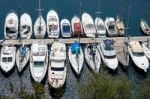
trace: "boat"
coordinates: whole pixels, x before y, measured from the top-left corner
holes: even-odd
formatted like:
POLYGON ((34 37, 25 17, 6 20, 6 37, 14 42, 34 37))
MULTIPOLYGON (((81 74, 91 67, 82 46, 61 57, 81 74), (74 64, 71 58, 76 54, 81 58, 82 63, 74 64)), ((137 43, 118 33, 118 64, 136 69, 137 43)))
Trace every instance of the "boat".
POLYGON ((14 47, 13 43, 8 42, 4 42, 6 43, 3 43, 3 46, 1 50, 1 61, 0 59, 1 63, 0 61, 1 65, 0 65, 2 70, 6 73, 9 73, 7 72, 11 71, 15 64, 15 57, 16 51, 16 47, 14 47))
POLYGON ((61 31, 62 37, 71 37, 72 33, 71 29, 71 25, 68 19, 62 19, 61 22, 61 31))
POLYGON ((85 51, 85 59, 90 68, 96 73, 99 73, 101 63, 101 59, 100 54, 97 47, 97 44, 88 44, 87 46, 86 44, 85 51))
POLYGON ((94 24, 94 22, 90 14, 89 14, 85 12, 82 14, 82 23, 85 35, 87 36, 85 37, 95 37, 96 31, 94 24))
POLYGON ((97 17, 96 17, 95 21, 95 25, 96 31, 98 37, 106 37, 106 30, 104 22, 101 18, 97 17))
POLYGON ((32 21, 30 15, 27 13, 25 13, 21 15, 20 20, 20 37, 23 39, 30 39, 32 35, 32 21))
POLYGON ((24 69, 28 62, 30 55, 30 51, 28 47, 24 45, 22 45, 18 50, 16 54, 16 61, 17 67, 19 72, 22 72, 23 68, 24 69))
POLYGON ((18 35, 18 18, 17 14, 13 11, 11 11, 6 17, 5 21, 4 32, 5 39, 17 39, 18 35))
POLYGON ((112 70, 116 70, 118 66, 118 60, 116 54, 116 50, 115 52, 113 41, 109 39, 105 39, 105 41, 104 39, 102 43, 99 44, 101 45, 98 45, 98 49, 100 53, 102 59, 104 63, 108 68, 112 70))
POLYGON ((105 26, 109 36, 119 36, 117 30, 115 23, 115 19, 112 17, 107 17, 105 20, 105 26))
POLYGON ((148 24, 145 19, 142 18, 140 24, 142 30, 146 35, 150 35, 150 28, 148 24))
POLYGON ((130 41, 128 46, 128 50, 131 57, 135 65, 139 68, 143 70, 145 71, 143 72, 147 72, 147 70, 149 66, 149 62, 145 54, 144 53, 144 52, 139 42, 137 41, 130 41))
POLYGON ((84 57, 83 52, 81 48, 81 45, 79 43, 75 42, 73 43, 71 43, 69 47, 68 56, 69 54, 69 60, 72 67, 77 75, 78 76, 79 76, 83 67, 84 57))
POLYGON ((123 36, 125 33, 125 29, 123 21, 119 16, 117 16, 116 21, 116 27, 118 31, 119 36, 123 36))
POLYGON ((63 43, 55 42, 53 43, 52 44, 51 49, 49 62, 48 77, 49 84, 54 88, 61 88, 64 84, 66 80, 66 73, 67 69, 66 60, 66 45, 63 43))
POLYGON ((142 47, 145 54, 150 61, 150 42, 149 38, 146 42, 142 42, 142 47))
POLYGON ((59 17, 56 11, 54 10, 50 10, 47 15, 47 29, 48 37, 51 38, 58 38, 59 36, 60 31, 59 22, 59 17))
POLYGON ((39 10, 39 15, 36 20, 34 25, 34 29, 35 37, 38 39, 43 39, 45 37, 46 31, 46 23, 43 17, 41 12, 42 10, 40 4, 40 0, 39 1, 39 7, 38 12, 39 10))
POLYGON ((35 81, 39 83, 42 82, 42 81, 44 78, 46 74, 48 66, 48 48, 46 44, 42 42, 33 42, 31 46, 30 62, 30 69, 31 75, 34 80, 35 81))
POLYGON ((79 17, 78 16, 74 16, 71 21, 72 30, 73 34, 72 35, 73 37, 84 36, 83 31, 82 24, 79 17))

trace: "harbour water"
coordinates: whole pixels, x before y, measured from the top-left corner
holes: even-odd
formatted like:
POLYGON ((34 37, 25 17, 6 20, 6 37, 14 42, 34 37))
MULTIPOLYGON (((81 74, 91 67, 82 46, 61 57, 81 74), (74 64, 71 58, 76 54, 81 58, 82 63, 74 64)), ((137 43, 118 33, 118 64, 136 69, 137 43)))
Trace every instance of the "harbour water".
MULTIPOLYGON (((129 23, 129 25, 130 29, 128 34, 131 36, 140 36, 144 34, 141 31, 139 26, 141 17, 145 17, 145 19, 150 20, 150 12, 148 16, 147 8, 148 9, 150 10, 149 4, 150 0, 144 0, 146 1, 140 0, 99 0, 101 1, 100 6, 100 11, 102 11, 101 17, 104 19, 110 16, 115 17, 120 13, 120 9, 124 9, 121 12, 124 19, 125 24, 127 19, 129 7, 131 7, 130 25, 129 23)), ((81 13, 83 12, 87 12, 91 14, 93 18, 95 18, 98 4, 98 0, 46 0, 41 0, 41 5, 44 10, 42 13, 45 19, 46 19, 46 15, 49 10, 51 9, 55 9, 58 13, 60 17, 60 19, 64 18, 68 18, 70 20, 75 15, 79 15, 79 12, 80 2, 82 2, 82 8, 81 13)), ((26 68, 22 75, 18 75, 18 72, 15 65, 15 67, 11 74, 7 77, 5 74, 5 77, 1 71, 0 74, 0 95, 14 97, 18 98, 17 92, 22 88, 23 88, 27 91, 33 93, 35 92, 30 75, 29 65, 27 68, 26 68)), ((3 31, 4 25, 5 17, 10 10, 14 10, 18 13, 19 13, 18 6, 21 5, 20 13, 21 12, 22 13, 26 12, 30 14, 32 18, 32 22, 34 23, 36 18, 38 14, 39 13, 34 10, 38 8, 38 0, 2 0, 4 1, 0 1, 0 20, 1 18, 0 25, 0 39, 3 39, 4 35, 3 31)), ((67 78, 64 90, 64 92, 61 97, 63 98, 61 99, 78 99, 79 97, 78 89, 79 87, 78 85, 83 82, 86 82, 91 74, 89 68, 87 68, 86 64, 85 64, 80 78, 78 80, 72 71, 72 69, 68 63, 67 68, 67 78)), ((148 70, 148 72, 145 77, 145 75, 140 73, 135 67, 132 61, 130 61, 129 69, 125 72, 134 84, 134 85, 138 85, 145 78, 149 76, 150 72, 150 70, 148 70)), ((47 98, 51 98, 53 95, 53 91, 49 90, 47 78, 47 74, 46 77, 44 84, 45 90, 44 94, 47 98)), ((123 72, 119 65, 117 75, 118 75, 123 72)))

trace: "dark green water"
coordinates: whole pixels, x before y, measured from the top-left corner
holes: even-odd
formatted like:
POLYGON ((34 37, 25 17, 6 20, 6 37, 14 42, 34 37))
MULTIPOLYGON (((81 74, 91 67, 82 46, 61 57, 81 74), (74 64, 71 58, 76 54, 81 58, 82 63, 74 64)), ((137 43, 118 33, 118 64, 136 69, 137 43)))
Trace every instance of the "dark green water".
MULTIPOLYGON (((102 12, 101 16, 104 20, 105 18, 110 16, 115 17, 120 13, 120 8, 122 9, 123 7, 122 13, 122 17, 123 15, 125 24, 128 16, 128 10, 130 5, 132 7, 131 12, 130 21, 129 28, 130 26, 129 35, 134 36, 138 36, 143 35, 143 34, 140 29, 139 25, 141 17, 145 17, 148 20, 150 20, 150 17, 148 16, 148 12, 145 10, 150 9, 150 6, 148 9, 149 3, 150 5, 150 0, 101 0, 100 9, 103 13, 102 12)), ((58 13, 60 17, 60 19, 64 18, 68 18, 70 20, 75 15, 79 15, 79 5, 81 1, 82 3, 82 11, 80 12, 85 12, 85 11, 91 14, 94 19, 96 16, 95 12, 96 12, 98 4, 98 0, 41 0, 42 8, 46 10, 42 13, 45 19, 46 19, 46 15, 49 10, 51 9, 55 9, 58 13)), ((0 95, 8 96, 13 97, 18 97, 16 93, 16 92, 20 90, 20 88, 25 88, 26 91, 33 93, 35 92, 31 82, 30 72, 29 70, 29 66, 27 66, 27 67, 21 76, 19 76, 16 67, 15 68, 12 73, 12 74, 7 77, 5 77, 0 71, 0 95), (13 89, 13 91, 10 90, 13 89)), ((3 30, 5 17, 10 10, 15 10, 16 12, 20 11, 18 9, 18 5, 21 5, 21 13, 26 12, 30 14, 32 18, 32 22, 34 23, 36 18, 38 14, 39 13, 34 10, 38 8, 38 0, 1 0, 0 3, 0 20, 1 18, 0 25, 0 38, 3 39, 3 30)), ((78 81, 72 71, 71 67, 68 64, 67 69, 67 76, 66 85, 64 90, 64 94, 62 96, 63 99, 78 99, 79 95, 77 88, 78 88, 78 84, 81 82, 85 82, 89 75, 91 74, 89 70, 85 64, 80 78, 78 81)), ((135 69, 133 63, 131 62, 129 67, 127 71, 125 72, 133 82, 136 85, 140 83, 145 77, 146 76, 142 74, 135 69)), ((49 99, 51 96, 51 92, 48 88, 47 82, 47 78, 45 81, 46 82, 44 85, 46 90, 45 94, 49 99)), ((118 74, 122 73, 122 70, 119 66, 118 73, 118 74)), ((147 76, 148 74, 149 76, 149 70, 148 72, 147 76)))

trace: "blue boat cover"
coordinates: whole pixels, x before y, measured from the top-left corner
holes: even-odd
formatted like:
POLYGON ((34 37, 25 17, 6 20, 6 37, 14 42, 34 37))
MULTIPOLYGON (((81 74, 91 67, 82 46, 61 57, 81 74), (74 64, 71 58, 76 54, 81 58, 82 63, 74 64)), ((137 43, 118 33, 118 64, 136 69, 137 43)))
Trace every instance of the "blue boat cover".
POLYGON ((70 33, 70 26, 68 25, 63 25, 63 33, 70 33))
POLYGON ((80 44, 76 42, 70 44, 71 50, 71 51, 73 54, 77 54, 80 53, 80 44))
POLYGON ((105 46, 109 46, 113 45, 113 44, 112 40, 106 39, 104 41, 105 46))
POLYGON ((26 47, 21 47, 21 54, 24 54, 25 56, 27 49, 26 51, 26 47))

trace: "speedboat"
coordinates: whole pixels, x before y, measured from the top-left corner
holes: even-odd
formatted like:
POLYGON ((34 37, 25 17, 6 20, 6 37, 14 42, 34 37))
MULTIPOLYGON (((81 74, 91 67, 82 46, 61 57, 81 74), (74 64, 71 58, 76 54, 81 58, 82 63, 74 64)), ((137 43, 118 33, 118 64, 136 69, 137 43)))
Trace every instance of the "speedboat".
POLYGON ((72 34, 71 29, 71 25, 68 19, 62 19, 61 22, 61 31, 62 37, 71 37, 72 34))
POLYGON ((116 70, 118 66, 118 60, 116 54, 116 52, 114 48, 113 41, 109 39, 107 39, 103 40, 103 41, 98 47, 101 57, 105 65, 112 70, 116 70))
POLYGON ((119 16, 117 16, 116 21, 116 27, 118 31, 118 33, 121 37, 122 36, 125 34, 125 29, 123 21, 119 16))
POLYGON ((59 36, 60 29, 59 24, 59 17, 56 11, 54 10, 50 10, 47 15, 47 27, 48 37, 51 38, 58 38, 59 36))
POLYGON ((0 62, 1 60, 0 64, 1 62, 1 67, 3 71, 7 73, 14 67, 15 63, 15 57, 16 51, 16 47, 13 47, 15 46, 11 43, 7 43, 9 42, 5 43, 4 44, 1 50, 1 58, 0 62))
POLYGON ((142 30, 146 35, 150 35, 150 28, 147 22, 145 22, 147 21, 142 18, 140 24, 142 30))
POLYGON ((79 76, 83 67, 84 57, 83 52, 79 43, 75 42, 73 43, 71 43, 69 47, 68 56, 69 54, 69 60, 73 69, 74 69, 75 73, 79 76))
POLYGON ((143 50, 145 54, 148 58, 150 61, 150 43, 149 38, 146 42, 142 42, 142 44, 143 50))
POLYGON ((16 61, 17 67, 19 72, 21 72, 27 64, 30 56, 30 52, 28 47, 23 45, 19 48, 19 49, 16 54, 16 61))
POLYGON ((143 72, 147 72, 147 70, 149 66, 149 62, 145 54, 144 53, 144 52, 139 42, 137 41, 130 41, 129 44, 128 48, 129 52, 130 55, 133 61, 137 67, 143 70, 145 71, 143 72))
POLYGON ((41 39, 45 37, 46 31, 46 24, 43 17, 41 16, 43 15, 39 15, 39 16, 36 20, 35 24, 34 25, 34 30, 35 36, 37 39, 41 39))
POLYGON ((105 21, 105 26, 109 36, 118 36, 117 27, 116 29, 115 20, 113 17, 108 17, 110 18, 106 18, 105 21))
POLYGON ((82 24, 79 17, 75 16, 74 16, 71 21, 72 29, 73 35, 74 37, 83 36, 84 35, 83 32, 82 24))
POLYGON ((82 16, 82 23, 85 35, 88 37, 95 37, 96 31, 94 24, 94 22, 91 16, 92 15, 90 15, 87 13, 83 13, 82 16))
POLYGON ((85 57, 86 61, 89 66, 94 72, 99 73, 99 71, 101 63, 101 58, 96 44, 88 44, 85 48, 85 57))
POLYGON ((32 35, 32 21, 30 15, 26 13, 25 13, 21 15, 20 20, 20 34, 21 38, 26 39, 30 39, 32 35))
POLYGON ((48 76, 48 80, 50 85, 54 88, 61 88, 64 84, 66 80, 66 71, 67 67, 66 62, 66 45, 63 43, 56 42, 54 43, 53 43, 51 47, 50 58, 49 63, 48 76))
POLYGON ((97 17, 96 17, 95 21, 95 25, 98 38, 99 37, 106 37, 106 30, 104 22, 101 18, 97 17))
POLYGON ((35 81, 41 83, 44 78, 46 74, 48 65, 48 50, 47 45, 41 42, 33 42, 31 46, 30 62, 30 69, 32 77, 35 81))
POLYGON ((4 29, 4 33, 5 39, 17 39, 18 35, 18 17, 16 13, 12 11, 13 12, 11 12, 6 16, 4 29))

